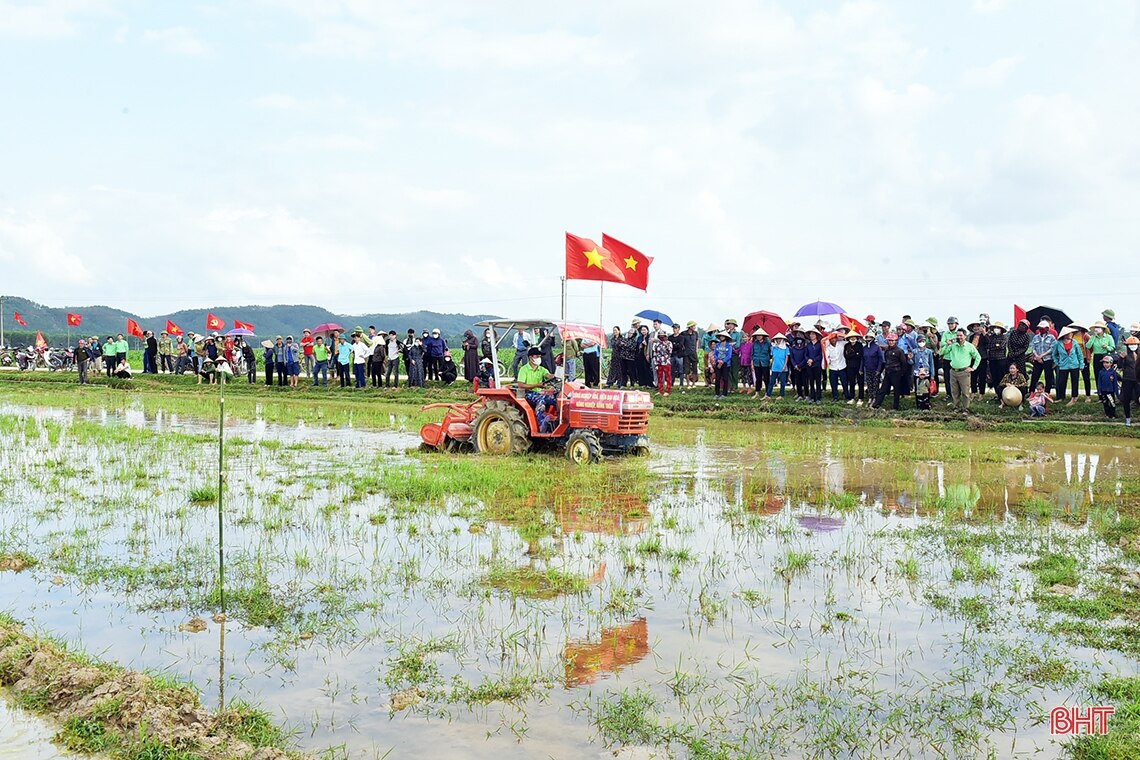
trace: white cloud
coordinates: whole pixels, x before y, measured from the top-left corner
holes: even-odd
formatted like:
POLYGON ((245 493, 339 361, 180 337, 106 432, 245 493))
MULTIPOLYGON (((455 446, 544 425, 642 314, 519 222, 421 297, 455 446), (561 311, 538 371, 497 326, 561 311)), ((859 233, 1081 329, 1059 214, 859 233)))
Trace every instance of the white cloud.
POLYGON ((1004 84, 1013 70, 1019 66, 1024 60, 1024 56, 1018 55, 1001 58, 985 66, 968 68, 963 77, 963 84, 968 87, 995 87, 1004 84))
POLYGON ((210 47, 198 39, 193 29, 180 26, 157 29, 149 29, 143 32, 142 39, 145 43, 156 46, 167 52, 180 55, 193 56, 200 56, 210 52, 210 47))
POLYGON ((987 15, 999 13, 1005 9, 1008 4, 1008 0, 974 0, 973 6, 974 11, 980 14, 987 15))
POLYGON ((84 17, 106 14, 109 10, 107 0, 42 0, 34 4, 8 0, 0 0, 0 37, 7 37, 27 39, 53 39, 69 37, 77 33, 80 20, 84 17))
POLYGON ((0 261, 4 262, 9 282, 13 284, 23 281, 23 275, 31 274, 70 284, 79 284, 92 276, 81 257, 71 251, 59 220, 51 220, 20 213, 9 209, 0 211, 0 261))

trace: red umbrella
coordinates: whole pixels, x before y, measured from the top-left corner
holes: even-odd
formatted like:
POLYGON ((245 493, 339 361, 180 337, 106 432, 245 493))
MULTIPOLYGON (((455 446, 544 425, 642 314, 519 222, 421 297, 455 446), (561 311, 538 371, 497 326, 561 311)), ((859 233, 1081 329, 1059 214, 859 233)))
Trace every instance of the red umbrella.
POLYGON ((313 328, 312 333, 315 338, 318 335, 329 337, 334 330, 344 334, 344 328, 340 325, 336 323, 324 323, 313 328))
POLYGON ((743 330, 746 335, 750 334, 758 327, 762 327, 771 337, 779 333, 787 333, 788 329, 788 325, 780 316, 773 312, 769 311, 759 311, 748 314, 744 319, 743 330))

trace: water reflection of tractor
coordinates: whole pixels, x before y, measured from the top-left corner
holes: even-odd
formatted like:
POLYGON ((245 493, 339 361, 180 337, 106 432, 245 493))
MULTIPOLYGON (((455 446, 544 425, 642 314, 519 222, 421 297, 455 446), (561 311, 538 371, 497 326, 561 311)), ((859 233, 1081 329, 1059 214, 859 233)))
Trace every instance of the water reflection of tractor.
POLYGON ((465 403, 429 404, 421 409, 445 408, 443 421, 424 425, 420 432, 425 445, 441 450, 456 451, 471 449, 479 453, 496 456, 525 454, 533 449, 561 449, 575 463, 598 462, 606 455, 627 453, 644 454, 648 452, 647 425, 653 405, 648 392, 587 388, 582 384, 551 377, 539 391, 516 383, 503 386, 497 353, 498 342, 512 329, 529 330, 539 327, 554 329, 555 323, 543 320, 488 320, 477 325, 491 330, 492 364, 494 371, 493 387, 478 387, 475 401, 465 403))
POLYGON ((647 622, 643 617, 626 625, 603 629, 599 643, 578 642, 567 642, 564 648, 563 658, 565 671, 565 685, 569 688, 594 683, 602 673, 616 673, 625 667, 641 660, 651 652, 648 637, 647 622))

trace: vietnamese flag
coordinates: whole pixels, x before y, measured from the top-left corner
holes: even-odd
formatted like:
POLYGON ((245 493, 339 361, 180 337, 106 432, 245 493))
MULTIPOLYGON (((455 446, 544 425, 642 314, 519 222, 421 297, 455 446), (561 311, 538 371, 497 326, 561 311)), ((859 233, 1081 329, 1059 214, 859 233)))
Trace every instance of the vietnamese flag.
POLYGON ((14 313, 14 318, 16 323, 22 326, 28 326, 25 320, 18 311, 14 313))
POLYGON ((648 271, 653 259, 634 248, 622 242, 603 233, 603 246, 614 254, 622 266, 625 284, 647 291, 648 281, 648 271))
POLYGON ((866 334, 867 327, 863 323, 856 319, 852 318, 845 314, 840 314, 840 324, 847 327, 852 331, 861 336, 866 334))
POLYGON ((249 330, 250 332, 254 332, 254 325, 236 320, 234 322, 234 329, 240 329, 249 330))
POLYGON ((37 335, 35 341, 35 348, 40 349, 46 348, 48 344, 41 331, 37 331, 37 335))
POLYGON ((206 322, 206 330, 208 331, 212 330, 217 331, 224 329, 226 324, 222 319, 208 312, 206 322))
POLYGON ((128 318, 127 321, 127 333, 132 336, 140 338, 140 339, 145 337, 145 333, 135 320, 128 318))
POLYGON ((68 326, 72 326, 77 327, 82 324, 82 316, 78 314, 72 313, 67 313, 67 322, 68 326))
POLYGON ((566 279, 605 281, 624 283, 625 277, 623 269, 612 253, 589 239, 576 236, 566 232, 566 262, 565 273, 566 279))
POLYGON ((1014 303, 1013 310, 1014 310, 1013 325, 1015 329, 1022 319, 1026 319, 1026 310, 1014 303))
POLYGON ((184 331, 176 324, 169 320, 167 320, 166 325, 166 332, 171 335, 178 336, 184 334, 184 331))

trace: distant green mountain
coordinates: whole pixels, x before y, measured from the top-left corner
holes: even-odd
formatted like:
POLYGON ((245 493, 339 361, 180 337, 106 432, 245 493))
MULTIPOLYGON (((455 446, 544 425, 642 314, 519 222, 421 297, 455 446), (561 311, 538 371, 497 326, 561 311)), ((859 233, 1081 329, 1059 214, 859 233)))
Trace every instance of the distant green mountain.
POLYGON ((168 319, 187 331, 204 332, 207 313, 211 313, 223 320, 228 330, 236 319, 253 325, 258 337, 271 338, 277 335, 293 335, 299 337, 303 329, 326 323, 337 323, 348 329, 373 325, 379 330, 395 329, 402 337, 409 327, 418 331, 438 328, 454 347, 464 332, 478 322, 496 315, 445 314, 427 311, 399 314, 376 313, 360 315, 336 314, 324 308, 308 305, 245 306, 232 307, 222 306, 206 309, 190 309, 148 317, 105 306, 84 306, 48 307, 17 296, 2 296, 4 340, 8 345, 23 345, 31 342, 39 330, 53 344, 63 344, 68 337, 67 313, 76 313, 82 317, 82 326, 70 330, 72 344, 81 336, 125 333, 127 319, 135 319, 143 329, 154 330, 156 334, 165 329, 168 319), (14 320, 14 312, 20 312, 28 327, 20 327, 14 320))

